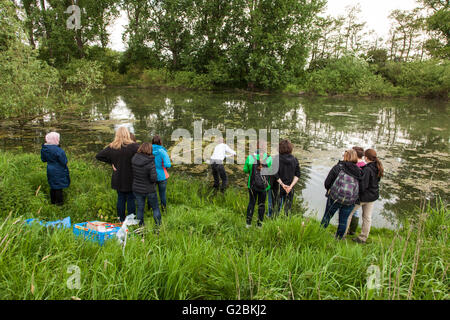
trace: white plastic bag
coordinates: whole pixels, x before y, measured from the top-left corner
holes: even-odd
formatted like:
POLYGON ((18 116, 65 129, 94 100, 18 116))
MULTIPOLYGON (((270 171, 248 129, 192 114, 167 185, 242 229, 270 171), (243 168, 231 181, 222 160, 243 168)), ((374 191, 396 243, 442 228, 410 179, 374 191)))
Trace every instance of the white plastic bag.
POLYGON ((121 227, 116 234, 119 244, 123 245, 123 250, 125 249, 127 238, 127 227, 133 225, 139 224, 139 220, 135 219, 135 215, 131 213, 131 215, 126 216, 125 220, 123 223, 121 227))
POLYGON ((136 225, 139 224, 140 221, 136 219, 134 218, 136 218, 135 214, 131 214, 126 217, 125 222, 127 225, 128 226, 136 225))

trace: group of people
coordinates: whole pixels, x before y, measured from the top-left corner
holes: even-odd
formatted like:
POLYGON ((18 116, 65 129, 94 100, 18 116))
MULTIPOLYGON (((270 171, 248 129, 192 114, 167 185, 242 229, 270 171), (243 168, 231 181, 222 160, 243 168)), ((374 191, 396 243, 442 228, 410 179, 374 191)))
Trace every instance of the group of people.
POLYGON ((111 187, 117 191, 118 198, 117 203, 117 212, 120 222, 125 221, 125 212, 127 208, 128 215, 136 213, 136 201, 137 203, 137 217, 140 226, 144 226, 144 213, 146 202, 153 211, 153 217, 157 226, 161 225, 161 212, 165 213, 167 206, 166 194, 167 180, 170 177, 166 169, 171 167, 170 158, 167 151, 162 145, 162 141, 159 135, 155 135, 152 139, 152 143, 145 142, 140 145, 137 143, 135 138, 126 127, 119 127, 115 135, 114 141, 96 155, 96 159, 112 166, 113 171, 111 181, 111 187), (157 189, 158 189, 160 201, 158 202, 157 189))
MULTIPOLYGON (((140 225, 144 226, 144 212, 146 202, 153 211, 153 215, 156 225, 161 225, 161 212, 165 213, 167 205, 166 194, 167 181, 169 177, 167 169, 171 167, 170 158, 167 151, 162 145, 162 139, 156 134, 152 139, 152 143, 145 142, 140 145, 136 142, 135 136, 125 127, 119 127, 115 134, 114 140, 104 149, 96 155, 96 159, 109 164, 113 171, 111 181, 111 187, 117 191, 117 214, 121 223, 125 220, 125 212, 136 215, 140 225), (157 190, 159 194, 159 204, 158 199, 157 190)), ((62 190, 70 186, 70 177, 67 165, 67 158, 64 151, 59 145, 60 135, 55 132, 51 132, 45 136, 46 143, 41 148, 41 158, 43 162, 47 162, 47 176, 50 187, 51 204, 62 205, 64 201, 62 190)))
MULTIPOLYGON (((162 145, 162 139, 156 134, 152 139, 152 143, 145 142, 139 145, 134 136, 126 127, 120 127, 116 131, 114 141, 96 155, 96 159, 111 165, 112 170, 111 187, 117 191, 117 214, 120 221, 124 222, 126 210, 130 214, 136 214, 141 226, 144 225, 144 213, 146 202, 153 211, 153 217, 157 226, 161 225, 161 212, 165 212, 167 207, 166 192, 168 175, 167 168, 172 167, 167 150, 162 145)), ((379 197, 379 183, 384 171, 381 161, 377 157, 376 151, 372 149, 364 150, 358 146, 345 151, 343 159, 331 169, 324 183, 326 191, 327 202, 321 225, 326 228, 337 211, 340 212, 336 238, 341 239, 348 234, 354 234, 358 225, 358 209, 362 206, 362 229, 360 235, 352 240, 361 243, 366 242, 370 231, 371 219, 374 203, 379 197)), ((266 198, 268 198, 268 218, 276 217, 284 206, 284 212, 288 217, 294 198, 294 187, 300 179, 300 168, 298 159, 293 154, 293 144, 288 140, 282 140, 278 147, 278 155, 273 157, 268 155, 265 141, 258 141, 256 151, 246 158, 243 170, 248 175, 247 186, 249 194, 249 200, 247 208, 246 227, 250 229, 256 204, 258 204, 257 227, 261 227, 265 216, 266 198)), ((64 204, 62 189, 69 187, 70 179, 66 155, 59 145, 60 134, 51 132, 45 136, 46 143, 42 146, 41 155, 42 161, 47 162, 47 175, 50 188, 51 203, 59 205, 64 204)), ((212 154, 210 164, 214 181, 213 187, 224 192, 228 184, 228 180, 224 165, 224 158, 237 155, 220 137, 212 154)))
MULTIPOLYGON (((358 209, 362 206, 362 229, 360 235, 352 240, 361 243, 366 243, 370 230, 372 213, 375 201, 379 198, 379 183, 384 171, 383 166, 374 149, 364 149, 356 146, 351 149, 345 151, 343 161, 339 161, 330 171, 324 183, 326 191, 327 202, 325 212, 320 224, 325 228, 329 225, 330 221, 336 212, 339 211, 339 219, 336 238, 341 239, 348 235, 355 234, 359 219, 358 209)), ((246 228, 251 227, 252 219, 256 203, 258 204, 258 211, 257 226, 261 227, 264 219, 266 204, 266 198, 268 198, 268 218, 275 217, 284 206, 284 211, 287 217, 291 209, 294 196, 294 187, 300 179, 300 171, 298 159, 292 155, 293 145, 289 140, 282 140, 279 144, 278 150, 279 154, 273 158, 267 154, 265 142, 258 141, 256 152, 247 157, 243 171, 249 175, 247 185, 249 193, 249 202, 247 207, 246 228), (274 162, 279 165, 273 166, 274 162)), ((237 153, 223 142, 220 138, 211 158, 211 167, 214 179, 214 188, 219 189, 221 178, 222 184, 219 190, 224 191, 227 185, 227 176, 224 166, 225 157, 233 156, 237 153)))
POLYGON ((368 149, 364 151, 361 147, 354 147, 344 152, 343 161, 339 161, 330 171, 324 183, 325 187, 327 200, 325 212, 320 225, 326 228, 328 226, 331 219, 338 210, 339 214, 338 221, 338 226, 336 234, 336 239, 342 239, 348 234, 354 234, 358 224, 358 216, 354 214, 362 206, 362 225, 361 232, 358 237, 352 239, 359 243, 365 243, 369 235, 371 224, 371 219, 375 201, 379 199, 379 186, 380 180, 384 173, 384 168, 374 149, 368 149))
MULTIPOLYGON (((278 214, 283 206, 286 216, 291 209, 294 195, 294 188, 300 177, 300 169, 298 160, 292 155, 293 145, 289 140, 282 140, 279 144, 279 154, 273 158, 267 154, 267 150, 265 141, 258 141, 256 151, 248 156, 246 159, 243 170, 248 176, 247 186, 249 194, 249 202, 247 207, 246 228, 251 227, 252 220, 256 204, 258 204, 258 210, 257 226, 261 227, 264 219, 266 203, 266 198, 268 198, 268 217, 271 218, 278 214), (273 166, 274 160, 279 166, 273 166)), ((227 186, 227 175, 224 166, 224 161, 226 157, 237 155, 236 152, 223 142, 223 138, 219 138, 218 143, 215 148, 212 155, 210 164, 214 180, 214 188, 219 189, 224 192, 227 186), (223 184, 220 187, 220 178, 223 184)))

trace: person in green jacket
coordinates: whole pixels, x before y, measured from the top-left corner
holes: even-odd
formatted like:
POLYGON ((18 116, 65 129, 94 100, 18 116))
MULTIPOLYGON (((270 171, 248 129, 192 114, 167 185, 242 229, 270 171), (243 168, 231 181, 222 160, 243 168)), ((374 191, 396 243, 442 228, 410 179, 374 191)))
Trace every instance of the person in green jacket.
POLYGON ((255 153, 247 157, 243 171, 249 174, 248 180, 249 198, 249 203, 247 209, 246 227, 249 228, 251 225, 255 204, 258 203, 258 219, 257 226, 261 227, 264 216, 266 195, 270 187, 267 174, 268 176, 267 168, 272 167, 272 157, 267 155, 261 147, 258 141, 257 149, 255 153))

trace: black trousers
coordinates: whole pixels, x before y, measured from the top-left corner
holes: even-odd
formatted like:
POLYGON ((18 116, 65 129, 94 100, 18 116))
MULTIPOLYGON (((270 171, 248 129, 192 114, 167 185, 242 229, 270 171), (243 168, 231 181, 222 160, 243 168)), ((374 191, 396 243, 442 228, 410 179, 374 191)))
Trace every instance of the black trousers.
POLYGON ((227 175, 223 164, 213 163, 211 165, 213 177, 214 177, 214 183, 213 187, 217 189, 219 188, 220 182, 219 177, 222 181, 221 191, 224 191, 227 186, 228 181, 227 179, 227 175))
POLYGON ((280 212, 281 207, 284 206, 284 211, 286 216, 288 216, 290 209, 291 211, 294 195, 294 189, 291 190, 289 194, 286 194, 286 191, 282 188, 281 187, 278 205, 277 212, 280 212))
POLYGON ((61 205, 63 204, 63 190, 61 189, 50 189, 50 194, 51 202, 52 204, 61 205))
POLYGON ((266 195, 267 193, 266 191, 260 192, 255 191, 251 189, 249 189, 249 202, 247 210, 247 217, 246 221, 248 225, 251 225, 254 209, 257 201, 258 205, 258 220, 257 225, 260 226, 264 218, 265 206, 266 195))

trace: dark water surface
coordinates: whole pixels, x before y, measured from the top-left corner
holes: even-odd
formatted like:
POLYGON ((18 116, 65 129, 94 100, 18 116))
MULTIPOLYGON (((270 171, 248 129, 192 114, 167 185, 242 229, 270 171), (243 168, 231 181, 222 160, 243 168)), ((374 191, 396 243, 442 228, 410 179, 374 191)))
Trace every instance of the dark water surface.
MULTIPOLYGON (((332 98, 305 98, 276 95, 250 95, 246 93, 211 93, 138 89, 106 89, 96 93, 84 112, 76 114, 54 114, 28 125, 24 129, 8 126, 0 127, 0 149, 39 153, 46 132, 57 129, 61 134, 63 147, 70 153, 94 155, 113 139, 114 129, 121 125, 129 126, 140 141, 149 141, 153 134, 159 134, 163 139, 164 145, 169 149, 176 143, 170 140, 173 132, 177 128, 185 128, 193 135, 194 121, 202 121, 202 129, 218 128, 225 134, 225 129, 266 129, 270 132, 274 129, 280 129, 281 138, 289 138, 295 145, 294 153, 300 161, 302 177, 295 191, 309 208, 309 214, 321 218, 325 205, 323 182, 330 169, 341 157, 344 150, 356 145, 366 148, 375 148, 385 167, 386 174, 381 183, 381 199, 377 201, 373 218, 373 226, 395 228, 399 217, 412 212, 421 203, 421 199, 435 199, 439 195, 446 204, 449 199, 450 157, 449 153, 450 121, 448 103, 442 101, 414 100, 377 100, 332 98)), ((207 165, 177 165, 173 170, 184 171, 191 175, 212 179, 207 165)), ((227 165, 231 183, 244 187, 246 180, 242 172, 242 165, 227 165)))

